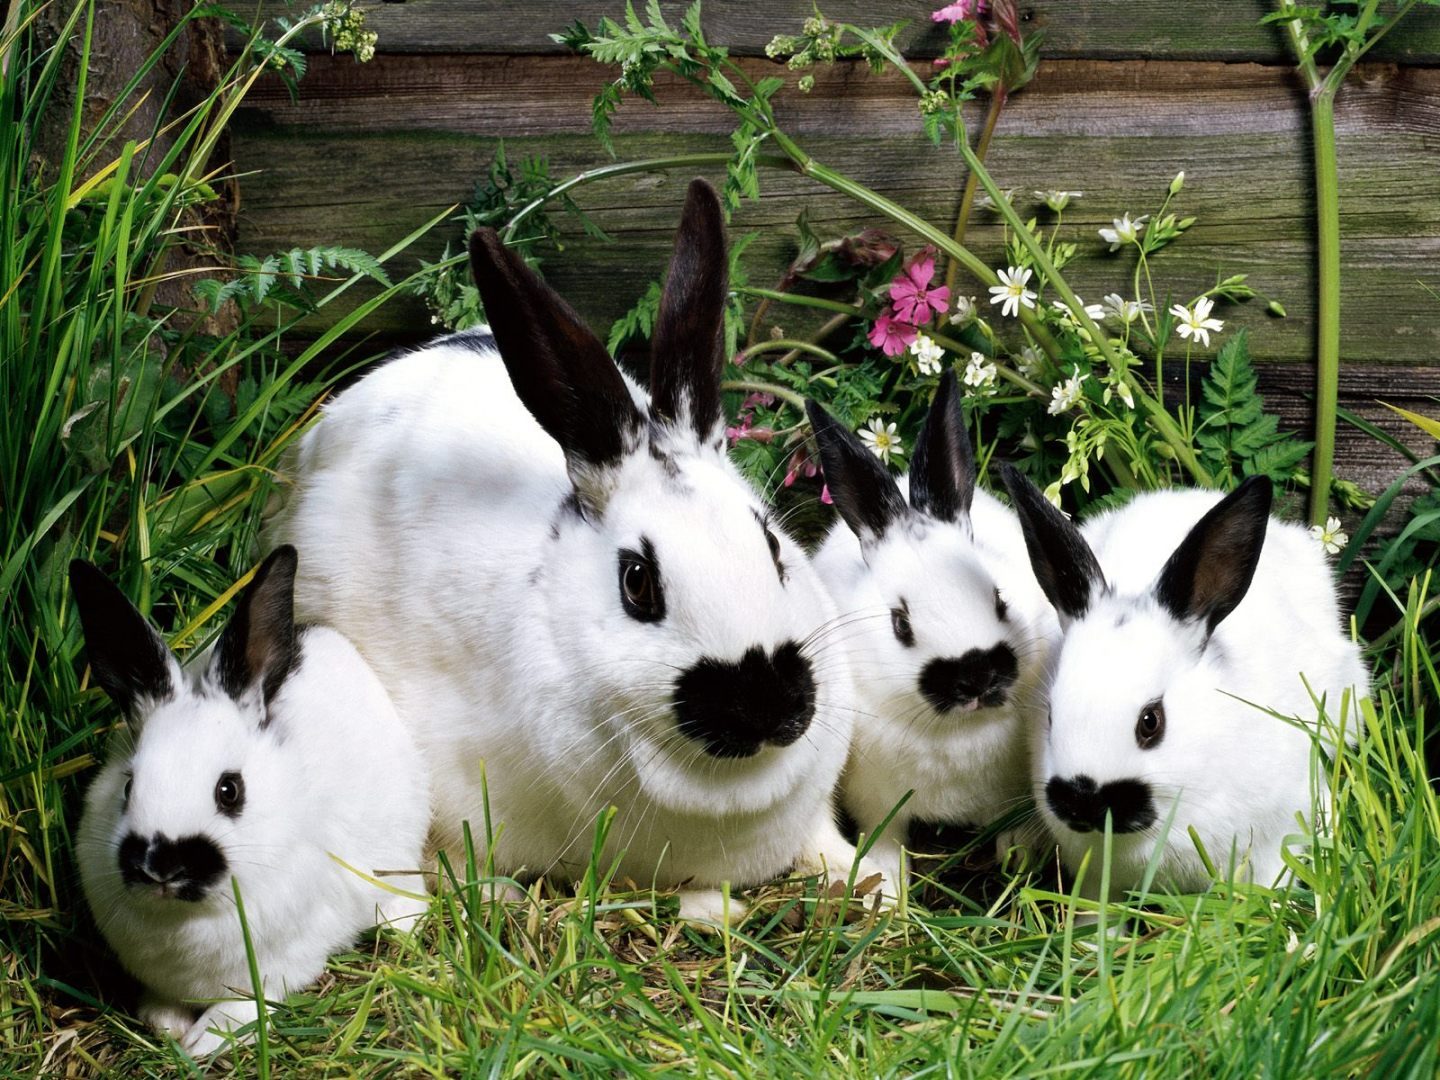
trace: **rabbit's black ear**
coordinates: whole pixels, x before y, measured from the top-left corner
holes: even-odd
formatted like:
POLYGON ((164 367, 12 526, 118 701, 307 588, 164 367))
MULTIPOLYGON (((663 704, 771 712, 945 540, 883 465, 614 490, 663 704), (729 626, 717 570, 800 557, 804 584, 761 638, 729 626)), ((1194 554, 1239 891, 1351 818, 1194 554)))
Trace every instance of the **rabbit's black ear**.
POLYGON ((94 564, 77 559, 70 563, 69 579, 85 637, 88 663, 95 680, 122 711, 135 718, 140 700, 163 701, 174 693, 173 660, 165 640, 116 586, 94 564))
POLYGON ((896 482, 884 464, 855 436, 813 399, 806 400, 806 409, 819 449, 825 480, 838 511, 863 545, 879 539, 890 525, 908 514, 909 510, 896 482))
POLYGON ((242 595, 217 647, 213 668, 224 691, 235 700, 243 698, 259 683, 267 704, 299 661, 299 652, 294 620, 294 582, 298 557, 294 547, 284 544, 267 557, 242 595))
POLYGON ((728 268, 722 209, 717 194, 706 181, 696 178, 689 186, 652 339, 651 378, 652 411, 657 419, 688 428, 702 444, 720 440, 722 417, 720 382, 723 365, 724 322, 728 268))
POLYGON ((617 461, 638 446, 645 422, 622 376, 599 339, 583 323, 576 311, 506 246, 493 228, 481 227, 472 234, 469 247, 472 270, 496 344, 518 397, 545 431, 563 448, 572 479, 617 461))
POLYGON ((1033 571, 1042 590, 1063 620, 1075 620, 1084 616, 1093 598, 1107 587, 1103 573, 1092 551, 1075 525, 1057 508, 1048 501, 1038 487, 1010 464, 1002 467, 1002 476, 1020 520, 1033 571))
POLYGON ((1242 601, 1250 586, 1265 542, 1273 494, 1271 483, 1266 477, 1249 477, 1210 510, 1193 527, 1162 569, 1155 586, 1156 599, 1180 621, 1203 620, 1208 634, 1242 601))
POLYGON ((913 509, 940 520, 953 522, 963 515, 968 515, 973 501, 977 472, 973 446, 965 425, 960 405, 957 380, 953 369, 948 369, 942 376, 929 412, 917 438, 909 474, 909 497, 913 509))

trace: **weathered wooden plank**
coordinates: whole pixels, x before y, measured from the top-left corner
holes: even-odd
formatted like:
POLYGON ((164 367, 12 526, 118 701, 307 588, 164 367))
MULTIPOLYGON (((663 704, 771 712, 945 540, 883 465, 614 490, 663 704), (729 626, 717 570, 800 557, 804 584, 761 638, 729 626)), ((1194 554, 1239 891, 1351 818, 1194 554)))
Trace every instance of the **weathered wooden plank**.
MULTIPOLYGON (((1283 300, 1292 317, 1273 320, 1253 305, 1221 314, 1251 326, 1257 356, 1293 361, 1311 355, 1312 235, 1308 141, 1303 102, 1285 71, 1256 65, 1144 65, 1071 61, 1056 64, 1007 111, 990 158, 999 182, 1018 188, 1063 187, 1087 193, 1066 215, 1066 235, 1081 241, 1083 255, 1069 272, 1083 295, 1096 298, 1128 281, 1130 261, 1107 255, 1094 230, 1122 212, 1150 210, 1177 168, 1189 177, 1178 208, 1201 219, 1188 236, 1157 259, 1157 278, 1184 299, 1213 284, 1217 274, 1250 272, 1254 286, 1283 300)), ((378 60, 374 72, 318 58, 299 105, 275 89, 256 93, 235 130, 237 166, 261 172, 245 181, 240 244, 253 252, 319 243, 351 243, 377 250, 449 204, 465 200, 503 135, 512 156, 541 152, 557 176, 607 160, 587 131, 590 82, 576 59, 435 57, 378 60), (512 92, 516 84, 535 88, 523 101, 512 92)), ((1417 282, 1434 278, 1440 247, 1440 71, 1375 68, 1345 94, 1340 107, 1345 311, 1344 356, 1353 360, 1421 364, 1440 356, 1440 320, 1417 282)), ((828 74, 809 97, 790 95, 781 102, 787 124, 814 154, 937 221, 950 220, 961 183, 951 152, 932 148, 917 132, 913 98, 899 80, 868 78, 849 68, 828 74)), ((619 242, 613 247, 576 237, 548 272, 598 326, 619 316, 663 265, 685 175, 619 178, 579 190, 578 199, 619 242)), ((736 231, 759 230, 751 261, 757 281, 777 274, 794 249, 787 226, 805 205, 823 227, 845 231, 876 222, 863 208, 792 174, 766 174, 764 199, 739 211, 736 231)), ((648 157, 692 149, 726 150, 727 113, 683 87, 660 86, 662 108, 632 104, 617 121, 620 157, 648 157)), ((997 263, 1003 251, 993 216, 980 215, 972 238, 977 251, 997 263)), ((422 317, 397 306, 370 327, 399 333, 422 317)), ((424 253, 433 255, 446 238, 436 236, 424 253)))
MULTIPOLYGON (((1044 31, 1047 58, 1171 59, 1290 62, 1277 28, 1258 24, 1275 7, 1266 0, 1225 0, 1221 3, 1177 3, 1173 0, 1030 0, 1021 7, 1027 27, 1044 31)), ((578 19, 593 28, 601 16, 623 17, 624 0, 579 0, 564 4, 518 6, 506 0, 404 0, 367 8, 368 25, 380 34, 379 50, 396 53, 555 53, 563 50, 548 37, 578 19)), ((762 55, 765 45, 778 33, 796 33, 812 11, 812 0, 705 0, 702 20, 708 38, 741 55, 762 55)), ((908 56, 931 57, 943 48, 946 33, 929 19, 939 0, 896 0, 880 5, 862 0, 829 0, 821 6, 830 18, 863 26, 910 20, 898 41, 908 56)), ((1440 63, 1440 11, 1420 9, 1373 51, 1375 60, 1429 64, 1440 63)), ((666 1, 663 8, 676 23, 689 4, 666 1)), ((280 0, 265 0, 260 7, 270 14, 284 14, 288 7, 280 0)), ((308 43, 318 49, 318 37, 308 43)))

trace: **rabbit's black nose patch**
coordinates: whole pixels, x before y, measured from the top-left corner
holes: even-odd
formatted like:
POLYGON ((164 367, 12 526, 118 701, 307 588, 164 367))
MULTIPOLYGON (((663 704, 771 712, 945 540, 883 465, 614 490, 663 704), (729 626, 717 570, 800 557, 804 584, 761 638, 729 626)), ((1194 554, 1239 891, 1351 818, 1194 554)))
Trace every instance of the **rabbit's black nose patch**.
POLYGON ((223 854, 213 842, 201 834, 172 840, 157 832, 149 841, 132 831, 124 837, 118 849, 118 860, 122 879, 127 885, 153 888, 159 886, 179 900, 194 902, 201 900, 229 868, 223 854))
POLYGON ((788 642, 769 654, 757 646, 746 651, 738 663, 705 657, 677 678, 673 698, 679 732, 701 743, 709 755, 724 758, 749 757, 766 745, 789 746, 806 733, 814 713, 816 690, 811 664, 795 642, 788 642))
POLYGON ((1067 827, 1077 832, 1104 831, 1106 811, 1110 812, 1113 832, 1117 834, 1140 831, 1153 824, 1157 816, 1149 786, 1140 781, 1131 779, 1110 782, 1099 786, 1088 775, 1078 774, 1072 778, 1051 777, 1046 784, 1046 800, 1051 810, 1067 827))
POLYGON ((995 707, 1003 704, 1018 675, 1018 664, 1015 654, 1009 645, 1002 642, 987 650, 973 649, 957 658, 937 658, 926 664, 919 677, 919 687, 922 694, 937 711, 944 713, 956 709, 968 710, 980 707, 995 707))

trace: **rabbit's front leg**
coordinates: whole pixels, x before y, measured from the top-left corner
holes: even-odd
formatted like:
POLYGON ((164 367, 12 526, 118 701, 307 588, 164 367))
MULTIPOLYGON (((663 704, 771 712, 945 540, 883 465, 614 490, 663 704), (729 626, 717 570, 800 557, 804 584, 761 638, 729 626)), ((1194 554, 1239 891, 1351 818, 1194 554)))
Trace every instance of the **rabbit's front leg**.
MULTIPOLYGON (((212 1003, 180 1038, 180 1044, 192 1057, 199 1058, 207 1057, 225 1049, 232 1042, 229 1033, 258 1018, 256 1002, 252 999, 231 999, 212 1003)), ((250 1041, 254 1036, 253 1031, 240 1041, 250 1041)), ((262 1001, 259 1007, 268 1012, 268 1005, 262 1001)))

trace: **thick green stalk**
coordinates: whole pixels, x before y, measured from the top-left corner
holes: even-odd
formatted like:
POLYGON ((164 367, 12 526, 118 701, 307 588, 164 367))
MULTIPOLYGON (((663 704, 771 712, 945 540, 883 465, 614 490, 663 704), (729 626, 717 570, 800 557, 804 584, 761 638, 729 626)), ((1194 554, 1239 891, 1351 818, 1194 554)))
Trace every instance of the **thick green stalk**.
POLYGON ((1328 515, 1335 446, 1339 368, 1340 290, 1338 175, 1334 121, 1334 87, 1328 82, 1312 97, 1311 111, 1316 190, 1318 262, 1316 399, 1314 422, 1315 442, 1309 512, 1311 523, 1323 525, 1328 515))
MULTIPOLYGON (((986 156, 1007 97, 1007 93, 1003 84, 997 84, 992 92, 986 116, 975 151, 976 158, 983 162, 986 156)), ((963 190, 961 202, 952 234, 953 240, 958 244, 963 244, 972 212, 978 186, 977 174, 969 169, 963 190)), ((946 266, 945 285, 953 290, 958 275, 959 263, 952 258, 946 266)))

